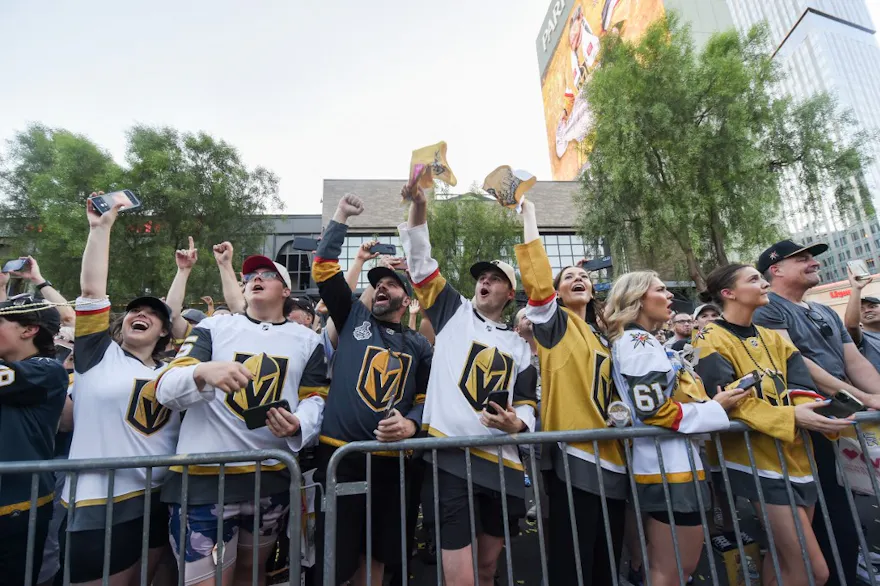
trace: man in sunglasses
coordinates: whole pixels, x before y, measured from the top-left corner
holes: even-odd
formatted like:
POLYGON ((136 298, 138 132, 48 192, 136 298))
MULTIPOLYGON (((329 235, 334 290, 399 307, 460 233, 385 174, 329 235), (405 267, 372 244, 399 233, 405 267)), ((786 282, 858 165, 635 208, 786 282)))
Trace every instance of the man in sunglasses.
MULTIPOLYGON (((326 368, 320 337, 309 329, 288 321, 284 313, 285 300, 290 296, 291 282, 287 269, 264 256, 248 256, 242 267, 246 313, 206 318, 193 328, 176 357, 156 382, 158 401, 176 412, 186 410, 177 446, 178 454, 283 449, 298 452, 318 438, 327 389, 326 368), (252 429, 254 413, 261 414, 263 425, 252 429), (261 410, 273 405, 264 416, 261 410)), ((212 550, 221 540, 225 543, 222 562, 225 571, 234 573, 234 582, 250 581, 255 548, 259 575, 265 574, 266 561, 281 530, 290 503, 289 496, 290 475, 283 463, 271 459, 263 461, 258 478, 253 464, 230 466, 225 469, 223 533, 218 532, 219 466, 204 465, 189 476, 188 506, 183 519, 183 484, 181 469, 173 466, 162 492, 163 501, 171 503, 171 542, 176 554, 185 556, 184 580, 189 584, 212 578, 218 561, 212 550), (253 499, 257 477, 260 483, 261 500, 253 499), (253 533, 254 517, 259 516, 259 532, 253 533), (182 526, 186 528, 183 543, 179 542, 182 526)))
MULTIPOLYGON (((406 275, 383 265, 368 271, 368 279, 374 291, 369 308, 354 297, 338 261, 347 232, 349 219, 363 213, 364 205, 359 197, 349 194, 342 198, 320 242, 313 264, 313 276, 338 333, 338 341, 334 356, 331 380, 317 454, 318 467, 316 479, 323 483, 330 457, 338 447, 353 441, 374 440, 393 442, 412 437, 419 430, 433 353, 432 347, 423 336, 402 326, 401 322, 411 302, 412 290, 406 275)), ((363 583, 369 562, 374 583, 381 580, 386 567, 394 567, 401 563, 401 525, 400 472, 397 452, 377 453, 371 460, 371 481, 367 496, 349 496, 340 498, 338 518, 341 522, 337 532, 336 583, 343 583, 355 576, 354 583, 363 583), (366 535, 366 497, 372 500, 372 535, 366 535), (367 538, 372 540, 372 560, 365 560, 367 538)), ((353 455, 344 459, 337 470, 337 482, 354 482, 367 480, 364 455, 353 455)), ((323 559, 323 523, 319 521, 317 559, 323 559)), ((407 468, 406 490, 413 488, 407 468)))
MULTIPOLYGON (((870 408, 880 409, 880 374, 859 351, 839 316, 828 306, 803 300, 806 292, 820 282, 819 272, 820 264, 814 257, 826 252, 829 245, 822 243, 805 246, 784 239, 766 249, 759 257, 757 268, 771 285, 770 303, 754 313, 754 323, 778 331, 793 343, 802 354, 815 383, 825 395, 832 396, 843 388, 870 408)), ((847 584, 855 584, 859 544, 855 525, 844 490, 837 481, 834 445, 819 433, 812 433, 815 456, 838 550, 847 584)), ((828 586, 839 584, 830 543, 822 514, 815 514, 812 527, 831 570, 828 586)))

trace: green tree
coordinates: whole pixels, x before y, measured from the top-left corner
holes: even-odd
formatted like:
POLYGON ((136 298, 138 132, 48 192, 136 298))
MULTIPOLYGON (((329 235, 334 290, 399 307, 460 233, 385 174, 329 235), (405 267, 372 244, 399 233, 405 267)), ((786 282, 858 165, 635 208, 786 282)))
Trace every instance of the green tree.
POLYGON ((188 300, 221 292, 210 246, 228 239, 240 255, 259 247, 269 228, 261 215, 282 205, 277 196, 277 178, 264 168, 248 169, 233 146, 204 134, 185 134, 169 128, 134 127, 127 135, 126 167, 117 164, 108 154, 86 138, 64 130, 35 125, 11 138, 0 171, 0 212, 11 248, 21 254, 34 254, 44 271, 65 294, 72 296, 79 290, 80 258, 88 232, 84 201, 93 190, 133 189, 142 199, 143 209, 122 214, 112 234, 109 292, 119 302, 143 293, 164 295, 176 269, 173 250, 185 247, 189 234, 195 238, 201 257, 189 280, 188 300))
POLYGON ((851 113, 839 111, 833 99, 824 93, 799 102, 774 93, 782 75, 769 54, 766 28, 757 26, 744 35, 732 31, 715 34, 702 51, 696 52, 688 27, 681 25, 674 13, 655 22, 635 44, 610 35, 603 45, 601 63, 584 90, 595 120, 587 140, 590 166, 577 199, 581 207, 580 229, 587 239, 605 238, 618 258, 638 248, 642 258, 666 249, 679 250, 689 276, 702 290, 705 270, 728 262, 729 250, 747 259, 785 231, 781 219, 783 183, 790 180, 799 186, 808 210, 819 211, 824 194, 832 193, 837 212, 847 217, 873 211, 861 173, 870 134, 854 131, 851 113))
POLYGON ((493 200, 478 194, 473 191, 457 197, 439 193, 428 203, 428 223, 430 230, 433 255, 437 260, 444 276, 451 285, 465 296, 471 296, 476 285, 468 269, 477 261, 498 259, 515 265, 513 247, 522 241, 522 228, 514 213, 500 206, 493 200))

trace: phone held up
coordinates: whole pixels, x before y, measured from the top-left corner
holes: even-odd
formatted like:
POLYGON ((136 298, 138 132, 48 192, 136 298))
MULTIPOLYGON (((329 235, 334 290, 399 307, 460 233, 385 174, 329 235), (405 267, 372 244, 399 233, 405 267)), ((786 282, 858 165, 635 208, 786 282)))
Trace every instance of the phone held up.
POLYGON ((8 273, 16 271, 20 271, 25 268, 28 264, 28 259, 15 259, 9 261, 3 266, 2 271, 4 273, 8 273))
POLYGON ((370 254, 377 254, 395 256, 397 251, 396 246, 392 244, 377 243, 370 248, 370 254))
POLYGON ((141 208, 142 204, 139 198, 130 190, 122 190, 106 194, 94 196, 89 198, 92 203, 95 210, 98 214, 102 215, 110 211, 116 204, 124 204, 119 212, 131 211, 141 208))
POLYGON ((292 246, 293 249, 298 250, 309 252, 313 252, 317 250, 319 244, 319 240, 317 239, 305 237, 295 237, 292 246))
POLYGON ((486 403, 486 411, 493 415, 497 415, 498 413, 496 409, 488 403, 493 402, 500 406, 503 410, 507 409, 509 398, 509 394, 507 390, 501 390, 499 391, 493 391, 489 393, 486 403))
POLYGON ((847 261, 847 265, 854 278, 859 281, 871 280, 871 275, 868 269, 866 261, 861 259, 857 259, 855 260, 847 261))

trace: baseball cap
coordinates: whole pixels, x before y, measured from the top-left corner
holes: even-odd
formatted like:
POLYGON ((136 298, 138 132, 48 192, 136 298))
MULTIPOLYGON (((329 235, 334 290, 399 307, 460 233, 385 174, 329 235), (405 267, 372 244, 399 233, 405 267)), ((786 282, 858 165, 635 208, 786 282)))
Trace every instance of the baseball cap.
POLYGON ((720 308, 716 304, 712 303, 698 305, 692 315, 692 319, 696 320, 703 312, 709 310, 713 310, 720 315, 722 312, 720 308))
POLYGON ((480 261, 472 265, 470 269, 470 273, 475 279, 479 279, 480 274, 488 270, 495 270, 500 272, 506 276, 514 290, 517 283, 514 268, 506 262, 499 260, 494 260, 492 261, 480 261))
POLYGON ((0 303, 0 318, 26 325, 36 325, 47 332, 53 337, 58 334, 61 327, 61 317, 59 311, 49 302, 44 299, 39 299, 27 293, 12 297, 5 301, 0 303))
POLYGON ((818 243, 808 246, 797 244, 790 240, 783 240, 771 246, 763 251, 759 257, 756 267, 759 272, 763 273, 773 265, 787 258, 789 258, 803 252, 807 252, 814 256, 818 256, 828 250, 828 245, 824 243, 818 243))
POLYGON ((193 308, 189 308, 182 311, 181 316, 185 320, 194 324, 198 324, 208 316, 205 313, 197 309, 193 308))
POLYGON ((254 255, 246 258, 243 264, 242 270, 243 274, 249 274, 254 272, 258 269, 262 268, 275 270, 281 277, 287 288, 291 290, 291 280, 288 270, 281 264, 273 261, 266 256, 258 255, 254 255))
POLYGON ((379 266, 372 269, 368 272, 368 279, 371 285, 375 288, 381 279, 388 277, 396 279, 409 297, 413 296, 412 287, 409 280, 404 273, 392 269, 384 266, 379 266))
POLYGON ((313 302, 307 297, 290 297, 294 308, 298 308, 305 311, 313 316, 316 316, 315 306, 313 302))
POLYGON ((867 296, 860 299, 862 303, 867 303, 876 304, 880 305, 880 300, 876 297, 871 296, 867 296))
POLYGON ((167 304, 157 297, 149 296, 141 296, 129 302, 126 307, 126 312, 128 312, 139 307, 145 306, 152 309, 168 324, 170 324, 172 320, 172 310, 167 304))

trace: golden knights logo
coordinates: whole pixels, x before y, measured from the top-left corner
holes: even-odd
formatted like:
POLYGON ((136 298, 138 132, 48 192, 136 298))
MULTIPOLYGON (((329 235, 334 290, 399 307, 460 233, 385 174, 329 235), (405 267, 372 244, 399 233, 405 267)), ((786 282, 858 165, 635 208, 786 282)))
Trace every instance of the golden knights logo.
POLYGON ((784 381, 779 373, 771 369, 767 369, 762 377, 760 384, 755 387, 756 397, 775 406, 791 406, 791 400, 784 381))
POLYGON ((609 417, 608 408, 612 401, 613 387, 611 381, 610 362, 607 355, 594 352, 594 362, 595 366, 593 376, 593 401, 603 419, 607 420, 609 417))
POLYGON ((385 349, 373 346, 368 346, 364 358, 361 370, 358 376, 357 391, 360 397, 369 408, 375 412, 383 412, 389 404, 396 404, 402 397, 412 360, 410 355, 396 352, 392 353, 385 349))
POLYGON ((156 398, 156 383, 154 379, 135 379, 126 416, 126 422, 137 431, 144 435, 149 436, 161 430, 169 421, 172 413, 170 409, 159 404, 156 398))
POLYGON ((225 397, 226 405, 235 415, 242 419, 245 410, 280 400, 288 368, 288 357, 270 356, 264 353, 254 355, 254 354, 235 352, 234 360, 243 364, 254 376, 247 386, 232 394, 225 397))
POLYGON ((514 361, 511 356, 500 351, 494 347, 487 346, 478 342, 473 342, 470 348, 466 362, 459 381, 459 388, 474 410, 480 411, 485 407, 485 403, 490 392, 508 389, 512 377, 514 361))

